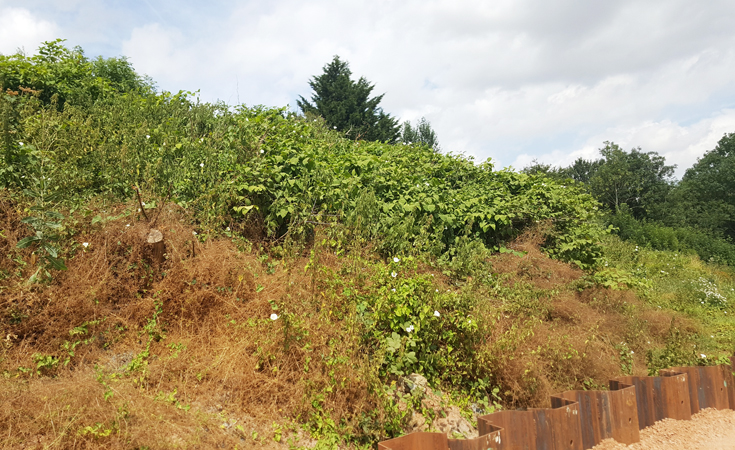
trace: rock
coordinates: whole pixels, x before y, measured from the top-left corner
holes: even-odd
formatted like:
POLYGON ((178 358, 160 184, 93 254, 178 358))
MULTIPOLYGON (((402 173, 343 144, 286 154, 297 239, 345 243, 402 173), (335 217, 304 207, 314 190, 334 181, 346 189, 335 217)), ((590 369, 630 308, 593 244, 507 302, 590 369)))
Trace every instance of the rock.
POLYGON ((427 431, 426 419, 423 415, 415 411, 414 411, 408 425, 413 432, 420 431, 427 431))
MULTIPOLYGON (((400 382, 400 388, 414 396, 420 396, 422 411, 433 410, 435 419, 431 423, 427 423, 427 418, 419 412, 413 411, 408 424, 409 432, 426 431, 438 431, 446 434, 450 438, 462 437, 469 439, 478 437, 478 430, 472 426, 469 420, 465 419, 457 406, 447 406, 442 397, 440 392, 434 392, 428 385, 426 378, 418 374, 412 374, 400 382)), ((402 403, 406 406, 402 400, 399 404, 399 410, 402 403)))
POLYGON ((411 392, 412 394, 415 389, 419 389, 420 394, 421 393, 425 392, 428 386, 428 381, 426 378, 419 374, 414 373, 403 379, 403 384, 406 392, 411 392))
POLYGON ((432 425, 436 429, 441 432, 447 434, 449 438, 454 438, 460 435, 467 439, 478 437, 478 431, 470 424, 468 420, 461 416, 459 408, 452 406, 444 409, 446 416, 435 419, 432 425))

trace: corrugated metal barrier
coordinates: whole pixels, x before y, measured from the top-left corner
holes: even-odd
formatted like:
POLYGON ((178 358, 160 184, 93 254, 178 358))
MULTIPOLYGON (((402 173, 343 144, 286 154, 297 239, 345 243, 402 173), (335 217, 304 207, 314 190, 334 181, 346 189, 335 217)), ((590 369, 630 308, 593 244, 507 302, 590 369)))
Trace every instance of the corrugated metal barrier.
POLYGON ((479 437, 474 439, 450 439, 443 433, 418 432, 379 443, 379 450, 580 450, 592 448, 608 437, 625 444, 639 442, 639 431, 665 418, 688 420, 703 408, 735 409, 735 388, 733 377, 735 366, 735 355, 730 365, 686 367, 678 367, 662 370, 655 377, 623 377, 610 380, 608 391, 567 391, 551 397, 551 408, 520 411, 507 410, 479 417, 478 422, 479 437))

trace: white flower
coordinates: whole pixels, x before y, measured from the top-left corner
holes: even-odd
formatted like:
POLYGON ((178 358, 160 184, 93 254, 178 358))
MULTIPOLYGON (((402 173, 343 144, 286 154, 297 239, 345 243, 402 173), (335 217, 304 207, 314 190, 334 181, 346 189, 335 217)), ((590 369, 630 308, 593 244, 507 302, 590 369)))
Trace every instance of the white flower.
POLYGON ((705 359, 706 357, 706 355, 704 354, 700 354, 701 358, 705 359))
POLYGON ((393 278, 397 277, 397 274, 394 270, 391 274, 391 275, 393 278))
POLYGON ((409 333, 413 331, 415 326, 411 325, 407 327, 406 330, 409 333))
POLYGON ((192 235, 196 236, 197 234, 197 232, 196 231, 192 231, 192 235))
POLYGON ((333 126, 333 129, 337 129, 337 127, 335 126, 333 126))
POLYGON ((89 244, 88 242, 84 242, 83 244, 82 242, 82 246, 86 248, 90 245, 89 244))
POLYGON ((472 323, 470 318, 469 320, 468 318, 468 324, 471 324, 472 323))
POLYGON ((630 354, 634 354, 634 351, 631 350, 630 354))
POLYGON ((145 206, 145 202, 141 202, 142 205, 145 206))
POLYGON ((398 257, 394 257, 393 260, 396 264, 397 263, 401 261, 400 260, 398 257))
POLYGON ((150 135, 146 135, 146 139, 149 139, 150 137, 150 135))
POLYGON ((274 313, 270 315, 270 319, 273 321, 277 320, 279 316, 276 314, 274 313))
POLYGON ((394 288, 391 289, 392 292, 396 292, 396 289, 394 288))
POLYGON ((261 148, 260 153, 263 154, 264 152, 263 148, 262 150, 261 148))
POLYGON ((435 289, 435 292, 439 292, 438 289, 435 289))
POLYGON ((19 145, 22 146, 25 144, 23 142, 19 142, 19 145))
POLYGON ((204 167, 204 163, 202 163, 204 162, 200 163, 200 167, 204 168, 202 167, 204 167))
POLYGON ((130 224, 126 224, 126 227, 130 227, 130 224))
POLYGON ((230 232, 228 231, 230 231, 230 227, 226 227, 226 231, 230 232))
POLYGON ((434 316, 436 317, 440 317, 440 315, 439 311, 434 310, 436 311, 434 311, 434 316))

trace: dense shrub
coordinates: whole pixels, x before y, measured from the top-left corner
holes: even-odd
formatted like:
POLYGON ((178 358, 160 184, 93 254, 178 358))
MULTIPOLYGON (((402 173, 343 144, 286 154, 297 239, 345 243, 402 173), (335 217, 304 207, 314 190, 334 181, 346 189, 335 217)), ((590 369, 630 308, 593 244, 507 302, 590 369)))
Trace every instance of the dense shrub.
POLYGON ((318 223, 351 222, 371 231, 378 249, 385 255, 428 250, 437 255, 452 247, 461 235, 496 250, 528 226, 542 221, 549 223, 546 246, 551 255, 591 268, 601 253, 597 242, 605 232, 598 224, 597 202, 576 185, 566 186, 542 176, 531 176, 505 170, 495 171, 490 160, 479 164, 464 156, 438 154, 428 147, 347 140, 318 120, 308 120, 282 109, 258 107, 230 109, 224 105, 200 104, 186 94, 144 94, 126 93, 100 99, 91 106, 66 105, 61 111, 30 94, 13 96, 4 109, 18 116, 11 140, 32 149, 35 159, 3 181, 11 187, 19 180, 46 177, 57 199, 75 206, 101 194, 118 200, 131 198, 134 185, 151 195, 171 198, 180 205, 190 209, 205 228, 211 230, 233 226, 241 232, 255 222, 258 235, 267 239, 307 240, 318 223), (358 217, 366 207, 370 209, 370 216, 358 217))
POLYGON ((665 250, 679 252, 696 253, 702 260, 731 265, 735 265, 735 246, 729 239, 712 235, 709 231, 687 227, 669 227, 656 222, 639 221, 634 218, 623 209, 620 213, 609 216, 609 222, 615 227, 617 235, 638 245, 649 247, 655 250, 665 250))

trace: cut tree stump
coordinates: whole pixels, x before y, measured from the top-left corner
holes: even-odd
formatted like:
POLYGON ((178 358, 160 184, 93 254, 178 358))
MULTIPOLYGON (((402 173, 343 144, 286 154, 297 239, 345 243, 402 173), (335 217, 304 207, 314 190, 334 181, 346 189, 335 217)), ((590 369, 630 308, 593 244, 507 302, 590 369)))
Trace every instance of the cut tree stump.
POLYGON ((162 232, 156 229, 151 229, 147 236, 147 242, 150 247, 153 263, 157 266, 163 262, 164 258, 164 252, 165 248, 164 243, 164 238, 162 232))

